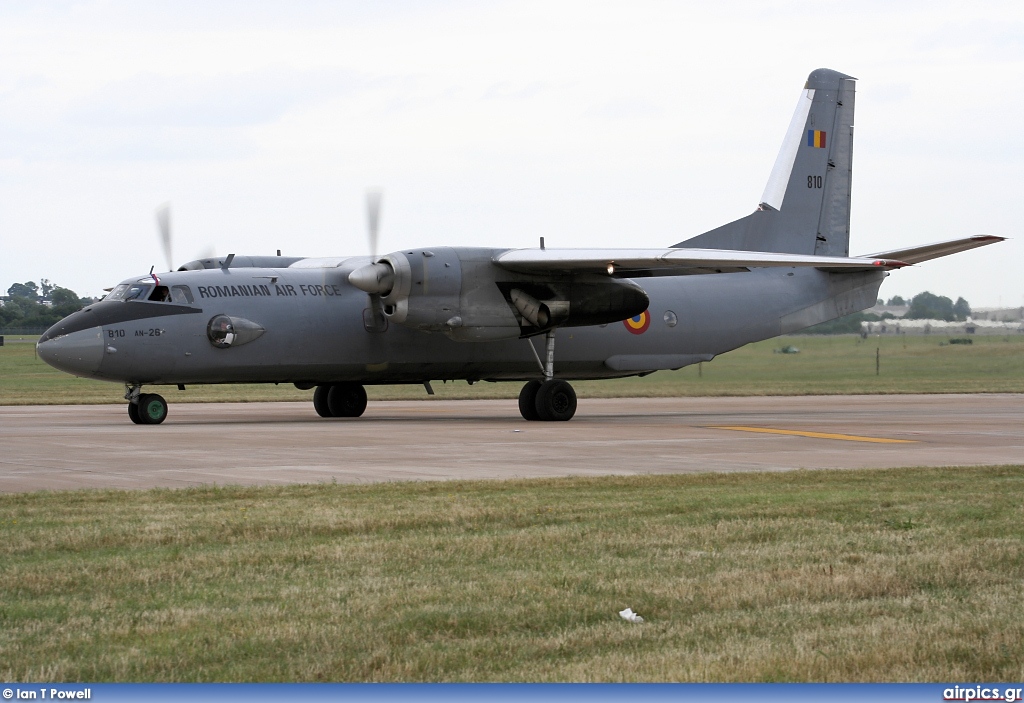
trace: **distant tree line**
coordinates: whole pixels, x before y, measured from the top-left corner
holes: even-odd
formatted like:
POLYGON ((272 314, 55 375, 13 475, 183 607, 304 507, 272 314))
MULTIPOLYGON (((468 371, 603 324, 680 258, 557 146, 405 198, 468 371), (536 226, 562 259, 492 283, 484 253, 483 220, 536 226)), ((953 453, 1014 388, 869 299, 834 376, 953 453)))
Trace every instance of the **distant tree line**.
POLYGON ((82 298, 69 289, 53 284, 48 279, 42 279, 39 286, 35 282, 15 283, 9 288, 0 308, 0 329, 9 328, 22 328, 27 329, 49 327, 68 315, 93 302, 93 298, 82 298))
POLYGON ((877 305, 900 306, 909 306, 908 312, 900 318, 888 312, 880 314, 859 312, 832 320, 797 332, 797 334, 829 334, 858 333, 861 329, 861 321, 879 321, 887 319, 925 319, 952 321, 964 321, 972 314, 969 304, 962 296, 954 302, 949 297, 935 295, 926 291, 914 296, 909 302, 899 296, 894 296, 886 302, 879 298, 877 305))
POLYGON ((908 319, 932 319, 950 321, 965 321, 971 314, 971 309, 968 302, 960 296, 955 303, 949 298, 944 296, 938 296, 926 291, 919 294, 912 299, 908 313, 904 317, 908 319))

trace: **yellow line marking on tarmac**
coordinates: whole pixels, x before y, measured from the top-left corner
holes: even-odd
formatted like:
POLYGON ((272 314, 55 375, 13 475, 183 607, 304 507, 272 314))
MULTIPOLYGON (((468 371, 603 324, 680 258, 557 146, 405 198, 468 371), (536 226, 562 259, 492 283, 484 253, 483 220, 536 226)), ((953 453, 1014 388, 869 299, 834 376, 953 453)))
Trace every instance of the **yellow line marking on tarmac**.
POLYGON ((861 442, 894 444, 901 443, 918 443, 918 440, 910 440, 870 437, 841 434, 766 428, 741 426, 710 426, 711 429, 716 429, 795 436, 814 438, 861 442))

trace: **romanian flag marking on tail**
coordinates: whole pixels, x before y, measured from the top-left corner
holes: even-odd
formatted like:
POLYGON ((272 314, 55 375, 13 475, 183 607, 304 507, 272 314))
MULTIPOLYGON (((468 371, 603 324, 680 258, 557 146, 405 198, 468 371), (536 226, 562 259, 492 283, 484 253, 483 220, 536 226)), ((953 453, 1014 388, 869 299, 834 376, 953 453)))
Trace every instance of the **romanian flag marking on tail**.
POLYGON ((807 137, 807 145, 811 147, 820 148, 824 148, 826 145, 826 132, 818 130, 808 130, 807 137))

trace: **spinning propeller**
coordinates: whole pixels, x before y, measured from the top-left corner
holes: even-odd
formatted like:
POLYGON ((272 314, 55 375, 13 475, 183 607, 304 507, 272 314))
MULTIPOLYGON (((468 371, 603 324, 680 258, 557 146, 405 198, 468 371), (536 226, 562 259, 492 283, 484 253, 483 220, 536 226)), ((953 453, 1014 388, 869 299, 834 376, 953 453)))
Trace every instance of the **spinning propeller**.
MULTIPOLYGON (((156 219, 160 241, 164 254, 168 271, 174 271, 172 252, 172 244, 173 240, 171 222, 171 205, 169 201, 159 206, 156 210, 156 219)), ((196 258, 201 260, 214 257, 216 252, 212 245, 205 248, 196 258)))
POLYGON ((394 270, 388 263, 377 263, 380 219, 382 199, 382 191, 378 188, 368 190, 366 198, 367 210, 368 236, 372 262, 349 273, 348 281, 354 286, 370 294, 375 311, 380 307, 380 295, 388 293, 392 289, 394 282, 394 270))
POLYGON ((368 234, 371 259, 375 262, 377 258, 379 238, 379 228, 383 193, 380 188, 374 188, 367 191, 366 198, 368 234))
POLYGON ((172 244, 170 202, 167 202, 159 206, 156 211, 156 217, 160 238, 168 269, 168 271, 173 271, 172 254, 172 244))

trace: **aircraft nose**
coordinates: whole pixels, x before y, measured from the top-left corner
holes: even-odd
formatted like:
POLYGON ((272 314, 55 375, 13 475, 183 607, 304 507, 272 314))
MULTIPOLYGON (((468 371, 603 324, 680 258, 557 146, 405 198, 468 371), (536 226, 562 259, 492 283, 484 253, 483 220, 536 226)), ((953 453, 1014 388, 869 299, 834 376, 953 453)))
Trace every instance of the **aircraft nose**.
POLYGON ((93 327, 61 336, 49 338, 47 334, 38 342, 36 347, 38 356, 48 364, 60 370, 74 375, 85 376, 95 374, 99 369, 105 351, 101 327, 93 327))

